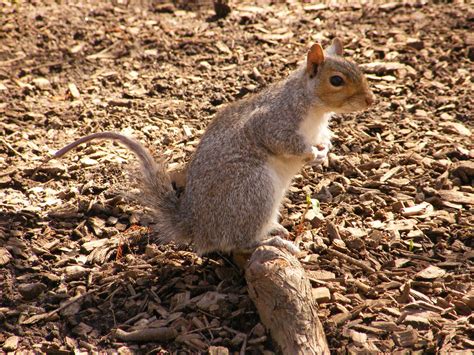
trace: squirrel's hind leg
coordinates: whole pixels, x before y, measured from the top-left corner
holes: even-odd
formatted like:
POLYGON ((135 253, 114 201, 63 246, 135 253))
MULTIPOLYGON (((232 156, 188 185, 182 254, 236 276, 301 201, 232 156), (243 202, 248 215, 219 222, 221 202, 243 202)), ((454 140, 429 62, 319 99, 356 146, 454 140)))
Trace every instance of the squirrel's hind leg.
POLYGON ((290 234, 288 230, 275 220, 271 225, 270 229, 266 234, 266 236, 257 242, 255 247, 259 246, 264 245, 274 246, 278 248, 284 248, 294 255, 298 255, 301 251, 293 242, 286 240, 290 234))
POLYGON ((280 236, 285 238, 289 237, 290 234, 288 230, 279 223, 277 222, 275 222, 272 226, 269 232, 269 235, 274 236, 280 236))
POLYGON ((285 249, 295 256, 300 254, 301 250, 292 242, 284 239, 279 236, 274 236, 263 240, 258 241, 253 246, 236 250, 240 253, 246 253, 251 254, 254 250, 260 246, 272 246, 276 247, 280 249, 285 249))
POLYGON ((302 251, 292 242, 284 239, 279 236, 275 236, 267 239, 261 240, 256 247, 264 245, 273 246, 279 248, 284 248, 294 255, 297 255, 302 251))
POLYGON ((289 237, 290 234, 288 230, 279 223, 276 220, 272 225, 268 234, 268 237, 262 239, 258 241, 256 247, 263 245, 274 246, 278 248, 283 248, 287 250, 294 255, 297 255, 302 251, 291 241, 284 239, 289 237))
POLYGON ((287 250, 293 255, 297 255, 302 251, 291 241, 284 239, 289 237, 290 233, 287 229, 277 222, 274 222, 271 227, 266 237, 256 241, 250 246, 247 248, 241 249, 245 252, 250 253, 257 248, 262 245, 273 246, 279 248, 283 248, 287 250))

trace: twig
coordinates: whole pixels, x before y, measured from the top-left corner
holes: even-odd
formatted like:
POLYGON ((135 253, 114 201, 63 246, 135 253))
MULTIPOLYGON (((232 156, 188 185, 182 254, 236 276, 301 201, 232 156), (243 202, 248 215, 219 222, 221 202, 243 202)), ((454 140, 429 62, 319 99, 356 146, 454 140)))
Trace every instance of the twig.
POLYGON ((102 58, 107 57, 107 53, 111 51, 113 49, 120 44, 120 41, 117 41, 113 43, 108 47, 94 54, 90 55, 89 54, 86 58, 89 60, 99 58, 99 59, 102 58))
POLYGON ((328 252, 333 255, 334 255, 359 267, 365 271, 369 273, 373 273, 377 272, 374 269, 367 265, 363 262, 338 251, 333 249, 328 249, 328 252))
POLYGON ((366 308, 366 307, 370 305, 368 303, 364 303, 356 307, 349 312, 342 313, 337 315, 339 317, 333 317, 333 320, 335 324, 339 326, 341 325, 347 321, 354 318, 355 317, 366 308))
POLYGON ((2 138, 0 138, 0 140, 10 151, 19 156, 25 160, 27 160, 28 159, 24 156, 14 148, 5 140, 2 138))
POLYGON ((246 350, 248 338, 247 334, 244 338, 240 351, 239 355, 244 355, 246 354, 246 350))
POLYGON ((211 325, 203 327, 195 329, 194 329, 183 334, 190 334, 200 332, 204 330, 219 330, 223 329, 223 327, 209 326, 211 325))
MULTIPOLYGON (((54 61, 52 62, 44 63, 30 67, 22 68, 23 70, 27 70, 31 71, 39 69, 44 67, 48 67, 65 64, 64 61, 54 61)), ((63 70, 67 68, 64 65, 62 68, 63 70)), ((70 65, 66 66, 69 67, 69 66, 70 65)))
POLYGON ((365 180, 367 180, 367 176, 357 167, 346 157, 344 157, 344 160, 349 164, 351 168, 355 170, 358 175, 365 180))
POLYGON ((1 177, 7 176, 11 174, 16 170, 7 170, 6 172, 0 173, 0 177, 1 177))
POLYGON ((141 312, 132 317, 120 325, 120 326, 127 325, 134 322, 139 319, 147 315, 149 313, 145 312, 141 312))
POLYGON ((5 67, 12 64, 13 63, 17 61, 19 61, 25 59, 27 56, 25 54, 18 56, 18 57, 3 61, 0 62, 0 67, 5 67))
POLYGON ((309 210, 310 205, 308 204, 306 204, 306 206, 301 218, 300 223, 296 226, 295 231, 295 239, 304 232, 304 223, 306 215, 309 210))
POLYGON ((163 327, 159 328, 149 328, 136 330, 131 332, 127 332, 118 328, 114 331, 112 333, 115 337, 121 340, 129 342, 147 342, 151 341, 156 342, 163 342, 175 339, 178 334, 177 330, 173 328, 163 327))
POLYGON ((89 295, 98 291, 102 288, 100 286, 99 288, 85 292, 85 293, 74 297, 56 309, 50 312, 49 311, 49 316, 56 314, 54 313, 58 313, 62 310, 68 307, 74 303, 84 298, 89 295))

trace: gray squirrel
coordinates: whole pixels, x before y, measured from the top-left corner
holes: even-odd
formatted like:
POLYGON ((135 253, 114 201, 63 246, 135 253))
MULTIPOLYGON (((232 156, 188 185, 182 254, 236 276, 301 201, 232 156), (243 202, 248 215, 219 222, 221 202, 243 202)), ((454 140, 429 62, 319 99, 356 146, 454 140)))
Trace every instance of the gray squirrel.
POLYGON ((97 139, 116 140, 130 149, 138 158, 141 164, 141 174, 138 178, 141 191, 138 201, 151 210, 158 238, 165 242, 192 243, 199 254, 214 252, 249 251, 261 245, 271 245, 285 248, 296 255, 300 249, 285 238, 290 234, 277 220, 281 202, 294 175, 307 163, 317 164, 325 159, 331 144, 331 133, 328 127, 332 113, 347 113, 365 109, 373 103, 374 99, 364 75, 357 65, 342 57, 343 49, 340 40, 334 39, 331 46, 325 52, 320 44, 314 44, 307 53, 306 62, 287 78, 250 97, 229 105, 218 113, 203 135, 197 148, 186 169, 186 185, 182 194, 178 195, 175 191, 165 162, 154 160, 149 152, 139 143, 123 135, 112 132, 102 132, 83 137, 56 152, 53 158, 59 158, 80 144, 97 139))

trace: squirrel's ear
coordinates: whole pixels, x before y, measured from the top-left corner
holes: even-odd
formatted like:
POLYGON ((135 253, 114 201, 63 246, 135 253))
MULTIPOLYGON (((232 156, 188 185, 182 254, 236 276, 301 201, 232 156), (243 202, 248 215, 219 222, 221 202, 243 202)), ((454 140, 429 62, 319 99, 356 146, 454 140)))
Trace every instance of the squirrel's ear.
POLYGON ((308 52, 307 57, 307 73, 312 76, 315 72, 315 71, 320 64, 324 62, 324 52, 320 44, 317 43, 313 45, 312 46, 308 52))
POLYGON ((343 53, 343 47, 342 43, 338 38, 334 38, 331 45, 327 50, 327 53, 330 55, 334 55, 341 56, 343 53))

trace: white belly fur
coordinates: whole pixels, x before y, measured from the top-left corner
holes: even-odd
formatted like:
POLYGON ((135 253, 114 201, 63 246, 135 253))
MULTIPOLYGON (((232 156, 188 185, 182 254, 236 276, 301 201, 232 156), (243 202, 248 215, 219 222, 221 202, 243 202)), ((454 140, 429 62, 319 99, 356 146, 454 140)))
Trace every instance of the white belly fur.
MULTIPOLYGON (((263 239, 267 237, 273 225, 278 222, 278 214, 281 202, 287 191, 292 179, 299 171, 303 165, 303 161, 295 157, 274 157, 272 156, 268 159, 266 167, 271 178, 274 189, 273 204, 274 202, 272 215, 267 224, 262 229, 261 238, 263 239)), ((309 145, 326 144, 330 145, 331 133, 328 126, 331 114, 312 111, 302 122, 298 131, 307 141, 309 145)))
POLYGON ((278 215, 280 204, 291 182, 292 178, 296 175, 303 165, 303 162, 295 157, 290 158, 284 157, 270 157, 267 163, 266 167, 270 177, 271 177, 272 183, 274 190, 272 214, 266 226, 262 230, 262 238, 266 237, 274 224, 278 222, 278 215))
POLYGON ((329 129, 329 121, 331 117, 332 113, 323 113, 313 110, 307 116, 301 123, 298 133, 307 139, 307 143, 313 146, 320 144, 330 144, 330 140, 332 135, 329 129))

